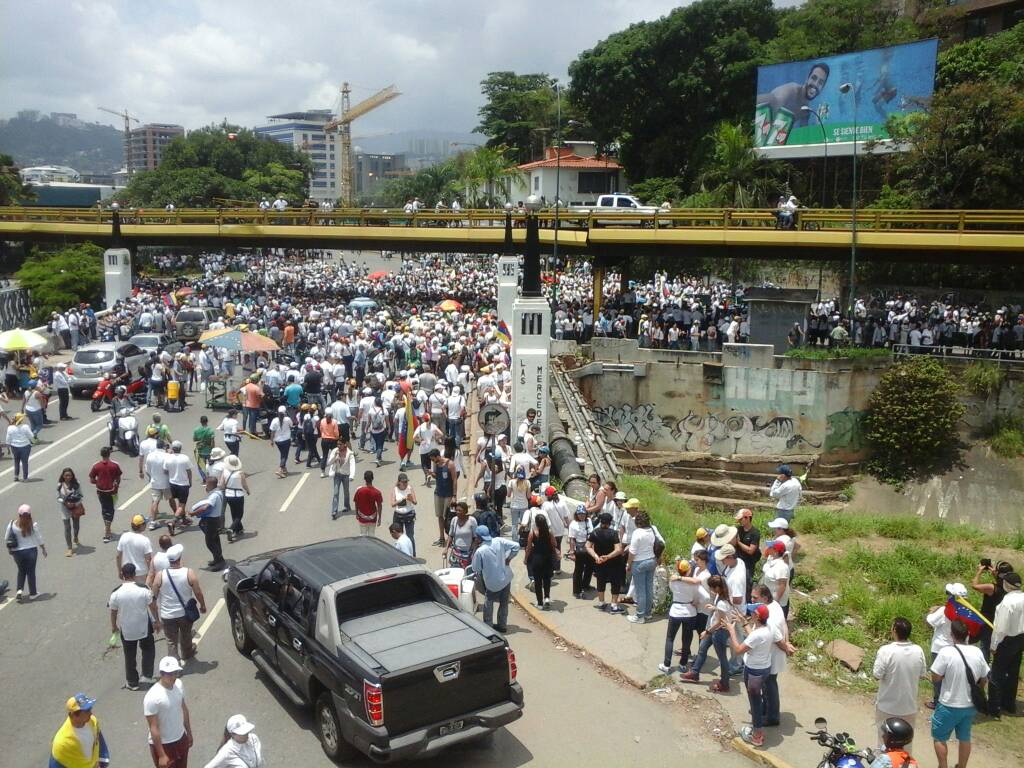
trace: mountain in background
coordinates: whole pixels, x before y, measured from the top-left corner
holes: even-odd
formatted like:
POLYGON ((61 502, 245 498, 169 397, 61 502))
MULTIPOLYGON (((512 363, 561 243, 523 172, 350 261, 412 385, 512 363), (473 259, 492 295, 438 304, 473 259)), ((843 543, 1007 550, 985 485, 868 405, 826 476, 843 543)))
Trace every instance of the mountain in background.
POLYGON ((52 113, 46 115, 34 110, 22 110, 13 118, 0 121, 0 152, 10 154, 20 167, 40 165, 67 165, 84 174, 109 174, 121 168, 124 163, 123 132, 111 126, 81 121, 72 113, 52 113))
POLYGON ((473 145, 483 145, 486 141, 486 137, 479 134, 464 132, 423 129, 425 130, 410 130, 364 136, 355 135, 352 142, 359 151, 375 154, 403 154, 414 156, 446 157, 467 150, 473 149, 473 145))

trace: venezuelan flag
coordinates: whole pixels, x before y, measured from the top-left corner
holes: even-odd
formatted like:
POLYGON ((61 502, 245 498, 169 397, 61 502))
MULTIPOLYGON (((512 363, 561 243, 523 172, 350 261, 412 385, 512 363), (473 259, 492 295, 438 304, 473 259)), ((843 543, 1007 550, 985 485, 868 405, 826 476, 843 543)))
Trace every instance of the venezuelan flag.
POLYGON ((510 331, 506 322, 502 320, 498 324, 496 331, 496 338, 501 342, 505 344, 511 344, 511 336, 510 331))
POLYGON ((991 623, 972 605, 964 598, 950 596, 947 601, 945 609, 945 615, 950 621, 959 620, 966 625, 970 638, 975 638, 981 632, 983 625, 993 628, 991 623))
POLYGON ((401 423, 401 428, 398 443, 398 448, 400 457, 403 461, 412 452, 414 445, 414 433, 417 426, 412 404, 412 397, 407 394, 405 398, 405 417, 401 423))

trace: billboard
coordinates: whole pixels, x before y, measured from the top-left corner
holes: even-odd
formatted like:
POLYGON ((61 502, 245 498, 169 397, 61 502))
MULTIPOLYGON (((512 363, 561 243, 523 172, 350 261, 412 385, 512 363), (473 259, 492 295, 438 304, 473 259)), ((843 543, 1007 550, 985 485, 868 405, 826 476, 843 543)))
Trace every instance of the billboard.
MULTIPOLYGON (((769 151, 774 148, 819 145, 817 149, 808 147, 807 157, 820 154, 820 145, 854 141, 854 125, 858 142, 889 138, 884 126, 888 117, 916 111, 933 94, 938 39, 929 40, 808 60, 759 67, 754 122, 754 146, 769 151), (845 83, 853 84, 852 92, 841 93, 840 86, 845 83)), ((797 157, 798 153, 788 152, 786 156, 797 157)))

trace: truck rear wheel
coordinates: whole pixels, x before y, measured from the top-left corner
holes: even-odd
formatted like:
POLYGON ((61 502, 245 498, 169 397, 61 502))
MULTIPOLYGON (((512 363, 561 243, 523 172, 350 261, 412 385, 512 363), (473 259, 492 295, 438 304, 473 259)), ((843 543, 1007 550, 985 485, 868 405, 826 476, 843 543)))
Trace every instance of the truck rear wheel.
POLYGON ((315 717, 318 735, 324 752, 333 762, 355 758, 358 754, 357 750, 343 738, 340 726, 332 696, 329 692, 323 692, 316 701, 315 717))
POLYGON ((249 637, 245 625, 242 610, 236 601, 233 599, 228 602, 228 608, 231 624, 231 632, 236 649, 245 656, 249 656, 256 647, 249 637))

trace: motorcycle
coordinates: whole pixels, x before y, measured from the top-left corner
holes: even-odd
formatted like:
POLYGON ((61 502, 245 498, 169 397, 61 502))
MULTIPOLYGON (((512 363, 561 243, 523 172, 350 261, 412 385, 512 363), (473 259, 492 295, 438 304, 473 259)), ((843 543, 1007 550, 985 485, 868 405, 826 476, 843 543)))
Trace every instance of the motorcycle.
MULTIPOLYGON (((92 412, 97 412, 109 406, 114 397, 117 386, 123 381, 123 377, 119 379, 115 379, 107 374, 98 384, 92 395, 90 406, 92 412)), ((146 383, 144 379, 139 378, 127 383, 126 388, 128 396, 137 403, 144 403, 146 393, 146 383)))
POLYGON ((137 420, 133 412, 129 408, 124 408, 115 416, 111 415, 108 420, 108 430, 111 436, 110 444, 132 457, 138 456, 140 446, 137 420))
POLYGON ((871 749, 857 750, 857 746, 848 733, 839 732, 834 734, 828 732, 828 725, 825 718, 816 718, 814 725, 817 731, 807 731, 812 741, 816 741, 820 745, 828 749, 817 768, 868 768, 875 759, 875 754, 871 749))

